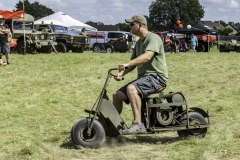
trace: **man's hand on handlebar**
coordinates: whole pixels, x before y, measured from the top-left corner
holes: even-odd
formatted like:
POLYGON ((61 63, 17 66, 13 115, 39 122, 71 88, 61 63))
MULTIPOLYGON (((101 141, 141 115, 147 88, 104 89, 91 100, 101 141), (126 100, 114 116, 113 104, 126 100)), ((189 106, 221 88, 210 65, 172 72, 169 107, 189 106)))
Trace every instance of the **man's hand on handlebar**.
POLYGON ((120 81, 123 80, 123 77, 121 72, 119 72, 119 74, 118 72, 116 76, 114 76, 114 78, 116 81, 120 81))
POLYGON ((130 67, 126 64, 122 64, 118 66, 119 74, 118 72, 116 76, 114 76, 114 79, 118 81, 124 80, 123 79, 123 77, 125 69, 128 69, 130 67))
POLYGON ((129 68, 128 64, 120 64, 118 67, 119 72, 124 71, 124 70, 129 68))

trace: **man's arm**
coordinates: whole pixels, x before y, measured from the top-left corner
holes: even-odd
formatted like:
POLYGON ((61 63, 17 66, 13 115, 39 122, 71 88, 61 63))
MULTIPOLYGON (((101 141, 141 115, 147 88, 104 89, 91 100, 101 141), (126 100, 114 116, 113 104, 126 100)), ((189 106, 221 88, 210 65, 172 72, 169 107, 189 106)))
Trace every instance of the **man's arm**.
POLYGON ((146 51, 146 52, 142 54, 134 59, 128 62, 128 63, 125 65, 130 67, 133 66, 137 66, 137 65, 145 63, 152 59, 153 55, 154 57, 154 52, 152 51, 146 51))
POLYGON ((4 30, 0 29, 0 34, 6 34, 10 33, 10 29, 6 29, 4 30))
POLYGON ((123 75, 125 75, 135 69, 137 65, 145 63, 149 61, 154 56, 154 52, 152 51, 146 51, 145 53, 128 62, 129 63, 119 65, 119 72, 116 76, 115 79, 117 80, 121 80, 123 75), (129 69, 124 69, 127 68, 129 69))

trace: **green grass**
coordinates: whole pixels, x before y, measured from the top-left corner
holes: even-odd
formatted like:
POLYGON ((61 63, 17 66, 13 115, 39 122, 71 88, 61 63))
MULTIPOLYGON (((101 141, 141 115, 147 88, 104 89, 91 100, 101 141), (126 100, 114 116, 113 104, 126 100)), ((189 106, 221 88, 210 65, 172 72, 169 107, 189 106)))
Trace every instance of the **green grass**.
MULTIPOLYGON (((123 136, 116 138, 107 138, 106 142, 103 147, 96 149, 76 148, 70 140, 70 131, 73 124, 79 119, 88 116, 83 110, 91 108, 99 94, 105 81, 106 75, 109 68, 115 68, 120 64, 128 61, 131 55, 128 53, 98 54, 87 51, 81 54, 77 53, 55 54, 41 54, 25 55, 11 54, 11 60, 12 64, 8 66, 0 68, 1 83, 0 86, 2 91, 1 96, 0 119, 1 126, 0 133, 0 160, 19 159, 35 159, 33 160, 48 159, 64 160, 75 159, 83 160, 92 159, 130 160, 140 159, 153 160, 157 159, 168 160, 200 160, 204 159, 211 160, 240 159, 240 153, 239 149, 240 143, 240 69, 239 71, 240 54, 235 52, 225 53, 219 53, 216 49, 212 49, 210 53, 201 53, 193 54, 189 52, 177 54, 166 53, 167 62, 169 73, 169 82, 167 87, 164 92, 175 91, 179 91, 183 93, 187 99, 190 107, 198 107, 209 111, 211 125, 204 139, 179 139, 176 132, 169 132, 151 135, 123 136)), ((136 77, 136 71, 126 76, 124 81, 118 82, 112 80, 109 85, 108 90, 109 98, 116 89, 136 77)), ((124 105, 123 118, 130 125, 133 116, 130 105, 124 105)))

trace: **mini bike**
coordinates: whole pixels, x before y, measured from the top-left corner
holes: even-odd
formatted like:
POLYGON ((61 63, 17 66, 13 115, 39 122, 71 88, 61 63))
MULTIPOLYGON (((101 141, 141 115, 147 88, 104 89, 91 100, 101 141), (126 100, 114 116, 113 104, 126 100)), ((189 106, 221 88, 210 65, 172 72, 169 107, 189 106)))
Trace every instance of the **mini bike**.
MULTIPOLYGON (((197 107, 189 108, 186 100, 184 96, 181 92, 169 92, 168 94, 164 94, 160 90, 159 96, 151 98, 150 97, 142 99, 142 121, 145 125, 147 132, 143 134, 150 134, 162 132, 167 131, 176 131, 180 137, 195 137, 204 138, 207 132, 207 128, 210 126, 209 119, 209 114, 203 110, 197 107)), ((111 72, 119 68, 113 68, 108 71, 108 75, 102 90, 98 98, 94 104, 91 110, 84 109, 86 113, 90 113, 88 117, 80 119, 72 126, 71 133, 71 139, 76 145, 80 145, 84 147, 93 148, 99 147, 104 143, 106 136, 115 137, 123 135, 122 130, 128 129, 128 127, 113 105, 110 99, 108 98, 106 89, 111 77, 116 75, 111 72)))

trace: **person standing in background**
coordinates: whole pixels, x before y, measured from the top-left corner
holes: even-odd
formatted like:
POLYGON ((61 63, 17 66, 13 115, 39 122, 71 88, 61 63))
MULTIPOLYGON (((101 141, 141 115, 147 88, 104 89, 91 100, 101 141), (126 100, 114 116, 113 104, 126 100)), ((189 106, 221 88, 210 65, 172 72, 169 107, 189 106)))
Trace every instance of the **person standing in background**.
POLYGON ((193 50, 193 53, 196 53, 196 49, 195 49, 197 45, 198 47, 198 40, 196 36, 192 33, 191 36, 191 46, 193 50))
POLYGON ((86 30, 84 26, 79 33, 79 35, 83 35, 86 36, 86 30))
POLYGON ((175 40, 176 37, 172 34, 170 38, 171 42, 171 46, 170 44, 171 48, 171 54, 172 52, 176 53, 176 46, 175 42, 176 38, 175 40))
POLYGON ((171 49, 170 46, 171 48, 171 42, 170 37, 168 34, 164 39, 164 47, 165 53, 171 49))
POLYGON ((8 43, 8 35, 10 32, 10 30, 7 24, 5 24, 5 19, 1 14, 0 16, 0 52, 6 53, 5 54, 6 60, 8 65, 10 64, 9 59, 10 59, 9 55, 10 51, 10 47, 8 43))
POLYGON ((132 53, 133 37, 132 34, 128 34, 128 38, 127 36, 128 42, 128 52, 131 53, 132 53))

